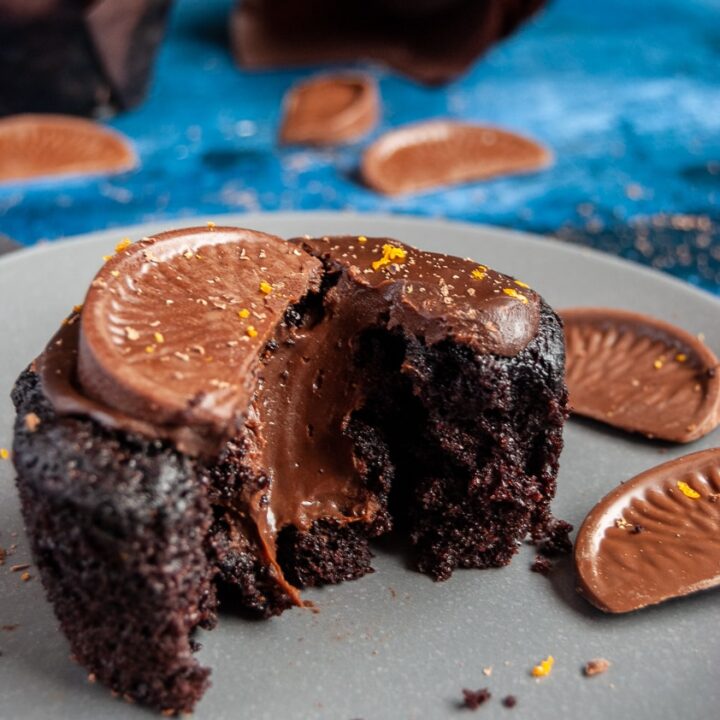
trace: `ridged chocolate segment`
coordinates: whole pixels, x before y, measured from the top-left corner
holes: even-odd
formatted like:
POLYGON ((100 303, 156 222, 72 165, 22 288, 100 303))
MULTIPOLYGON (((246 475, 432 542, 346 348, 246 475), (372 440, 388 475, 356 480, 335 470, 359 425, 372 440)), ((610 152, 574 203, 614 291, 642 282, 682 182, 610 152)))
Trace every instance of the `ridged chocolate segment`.
POLYGON ((720 585, 720 449, 716 448, 688 455, 650 469, 613 490, 591 511, 579 531, 575 549, 575 560, 581 591, 589 601, 606 612, 623 613, 708 588, 720 585))
POLYGON ((61 115, 39 115, 27 114, 0 119, 0 182, 24 180, 40 177, 61 175, 106 174, 123 172, 132 169, 137 163, 137 158, 128 140, 118 133, 92 121, 61 115))
POLYGON ((78 362, 78 378, 86 393, 123 414, 160 424, 204 426, 225 435, 254 390, 257 354, 273 334, 287 307, 301 298, 319 281, 320 264, 310 256, 270 235, 246 230, 210 226, 167 233, 118 248, 119 252, 108 260, 93 282, 83 307, 78 362))
POLYGON ((365 152, 362 163, 363 176, 368 185, 377 191, 390 195, 417 192, 465 182, 484 180, 499 176, 532 172, 552 164, 552 155, 546 148, 527 138, 501 129, 452 121, 439 120, 408 125, 389 132, 381 137, 365 152))
POLYGON ((720 381, 717 357, 700 339, 676 327, 655 318, 621 310, 594 308, 580 308, 560 312, 566 328, 567 380, 572 411, 619 428, 651 437, 683 443, 698 439, 715 428, 720 420, 720 381))
POLYGON ((281 141, 288 144, 332 145, 357 140, 370 131, 377 122, 379 111, 379 102, 376 85, 371 78, 359 75, 326 75, 310 79, 291 88, 285 98, 285 108, 280 134, 281 141))

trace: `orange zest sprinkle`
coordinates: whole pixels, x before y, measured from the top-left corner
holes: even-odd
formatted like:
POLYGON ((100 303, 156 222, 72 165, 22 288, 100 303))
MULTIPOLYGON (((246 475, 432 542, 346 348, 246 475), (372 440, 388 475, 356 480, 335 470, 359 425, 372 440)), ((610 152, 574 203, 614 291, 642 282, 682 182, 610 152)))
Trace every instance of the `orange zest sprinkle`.
POLYGON ((238 311, 238 315, 241 319, 245 319, 249 317, 250 315, 250 311, 246 308, 244 308, 238 311))
POLYGON ((679 363, 683 363, 687 361, 687 355, 684 353, 677 353, 675 356, 675 361, 679 363))
POLYGON ((509 296, 519 300, 524 304, 528 304, 528 299, 523 295, 513 288, 504 288, 503 293, 509 296))
POLYGON ((382 250, 383 253, 381 257, 373 262, 372 265, 373 270, 376 271, 382 267, 390 264, 394 262, 403 262, 407 255, 407 251, 401 247, 390 244, 384 244, 382 250))
POLYGON ((114 277, 116 278, 119 277, 120 273, 120 272, 116 270, 112 270, 110 274, 114 277))
POLYGON ((658 370, 662 368, 664 364, 662 360, 660 359, 656 359, 653 363, 653 367, 658 370))
POLYGON ((3 460, 7 460, 9 457, 9 451, 5 448, 0 448, 0 459, 3 460))
POLYGON ((156 342, 160 344, 164 343, 164 338, 163 334, 159 332, 155 332, 154 334, 154 338, 156 342))
POLYGON ((256 337, 258 334, 258 332, 253 325, 248 325, 245 332, 248 337, 256 337))
POLYGON ((264 280, 260 282, 259 287, 260 292, 266 295, 270 294, 273 290, 273 286, 269 283, 264 280))
POLYGON ((679 490, 687 497, 694 500, 698 499, 702 496, 696 491, 688 484, 682 481, 678 481, 676 484, 679 490))
POLYGON ((365 236, 358 236, 358 243, 363 244, 367 243, 367 237, 365 236))
POLYGON ((82 311, 83 305, 81 304, 77 305, 74 305, 73 308, 73 312, 78 313, 79 313, 82 311))
POLYGON ((526 283, 522 281, 518 280, 514 280, 514 284, 520 287, 524 288, 529 289, 530 286, 526 283))
POLYGON ((131 245, 131 241, 129 238, 125 238, 116 244, 115 249, 115 253, 120 253, 127 249, 131 245))
POLYGON ((207 224, 207 225, 210 230, 214 230, 216 227, 216 223, 212 221, 208 221, 207 224))
POLYGON ((487 267, 480 265, 471 272, 471 277, 477 280, 481 280, 485 279, 486 275, 487 267))
POLYGON ((112 258, 112 255, 104 255, 102 256, 103 262, 104 260, 106 262, 112 258))
POLYGON ((547 677, 551 672, 554 665, 554 658, 551 654, 545 659, 543 660, 537 665, 532 668, 531 673, 533 677, 547 677))
POLYGON ((155 346, 153 345, 149 345, 145 347, 145 351, 147 354, 151 354, 155 352, 155 346))

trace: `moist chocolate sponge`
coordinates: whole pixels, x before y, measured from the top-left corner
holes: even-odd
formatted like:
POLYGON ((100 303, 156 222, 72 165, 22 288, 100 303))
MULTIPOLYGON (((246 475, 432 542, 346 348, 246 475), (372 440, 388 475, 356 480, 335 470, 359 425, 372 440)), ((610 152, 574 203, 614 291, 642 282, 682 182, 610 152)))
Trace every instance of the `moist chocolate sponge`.
MULTIPOLYGON (((181 452, 170 436, 153 438, 130 428, 112 427, 80 411, 60 411, 48 398, 35 365, 20 376, 12 394, 17 412, 13 452, 24 517, 43 584, 77 659, 103 683, 128 698, 163 711, 190 712, 207 687, 209 671, 192 659, 194 628, 214 626, 217 607, 269 617, 301 602, 299 588, 355 579, 371 571, 371 540, 394 530, 406 539, 417 569, 441 581, 458 568, 496 567, 508 563, 524 538, 557 540, 568 528, 550 515, 567 408, 562 325, 551 309, 529 289, 523 291, 537 305, 531 312, 515 294, 520 310, 537 320, 531 339, 519 351, 484 352, 450 332, 438 337, 437 313, 430 330, 425 316, 398 315, 399 288, 412 273, 418 294, 428 254, 407 248, 407 269, 377 266, 385 276, 353 271, 352 238, 335 241, 301 240, 294 246, 319 260, 320 276, 299 300, 288 306, 259 354, 258 384, 247 407, 250 419, 212 453, 181 452), (284 414, 287 402, 299 417, 292 433, 308 432, 297 454, 305 470, 322 473, 334 459, 312 457, 316 434, 336 432, 331 448, 352 453, 352 477, 339 478, 330 503, 311 517, 290 514, 291 493, 311 487, 303 477, 295 486, 276 474, 284 459, 273 450, 258 459, 256 436, 266 432, 284 414), (318 372, 309 350, 325 347, 333 337, 338 339, 318 372), (269 531, 262 511, 270 505, 283 522, 269 531), (323 428, 312 407, 322 402, 332 423, 323 428), (288 375, 304 378, 305 366, 313 372, 312 393, 288 375), (378 312, 366 313, 376 295, 378 312)), ((443 323, 450 323, 463 306, 446 302, 439 292, 443 323)), ((481 283, 489 279, 471 263, 464 269, 481 283)), ((454 278, 464 262, 452 258, 447 270, 454 278)), ((377 246, 399 248, 368 238, 368 254, 377 246)), ((489 295, 491 307, 506 306, 489 295)), ((512 281, 496 273, 498 284, 512 281)))

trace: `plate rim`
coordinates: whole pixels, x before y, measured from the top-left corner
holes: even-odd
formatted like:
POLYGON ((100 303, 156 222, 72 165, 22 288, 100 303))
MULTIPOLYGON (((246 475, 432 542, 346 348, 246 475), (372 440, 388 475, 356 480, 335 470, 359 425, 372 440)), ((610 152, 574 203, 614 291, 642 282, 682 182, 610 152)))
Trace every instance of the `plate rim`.
POLYGON ((467 232, 475 232, 481 236, 491 234, 522 244, 543 242, 553 251, 628 271, 638 272, 650 279, 666 283, 675 290, 716 305, 720 308, 720 299, 709 291, 660 270, 592 248, 571 244, 553 235, 544 235, 495 225, 411 214, 395 213, 321 210, 295 211, 228 213, 161 219, 133 225, 103 228, 89 232, 36 243, 0 257, 0 274, 8 267, 49 253, 64 252, 78 246, 97 242, 99 236, 105 234, 116 234, 120 236, 137 236, 139 229, 160 228, 166 223, 166 229, 200 226, 209 222, 233 218, 231 225, 261 230, 263 220, 273 219, 321 222, 329 217, 346 219, 350 223, 367 221, 381 223, 401 222, 425 227, 452 228, 467 232), (249 220, 248 225, 237 225, 237 220, 244 218, 249 220))

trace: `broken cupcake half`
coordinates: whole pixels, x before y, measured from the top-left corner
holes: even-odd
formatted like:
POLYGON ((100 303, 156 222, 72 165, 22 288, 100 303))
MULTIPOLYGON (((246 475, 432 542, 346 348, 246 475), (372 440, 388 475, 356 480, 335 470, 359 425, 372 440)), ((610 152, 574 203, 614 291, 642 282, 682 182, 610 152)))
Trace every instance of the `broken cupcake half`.
POLYGON ((17 409, 14 456, 24 517, 45 588, 76 657, 101 681, 128 698, 170 713, 190 710, 206 689, 209 671, 193 660, 193 629, 215 625, 219 589, 225 606, 269 616, 303 603, 301 588, 352 579, 371 571, 369 540, 396 528, 409 539, 418 569, 441 581, 459 567, 483 568, 507 564, 527 534, 539 541, 568 529, 550 515, 566 413, 563 332, 557 316, 529 286, 469 260, 421 251, 393 240, 359 236, 282 239, 259 232, 208 225, 120 243, 90 285, 84 305, 74 310, 40 356, 18 380, 12 395, 17 409))

